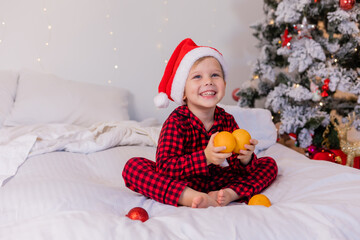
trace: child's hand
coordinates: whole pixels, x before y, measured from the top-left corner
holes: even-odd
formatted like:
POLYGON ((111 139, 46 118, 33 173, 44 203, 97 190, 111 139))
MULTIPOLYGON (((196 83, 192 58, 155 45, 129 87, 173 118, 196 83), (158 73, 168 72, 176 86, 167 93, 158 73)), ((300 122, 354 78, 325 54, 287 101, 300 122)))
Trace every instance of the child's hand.
POLYGON ((250 141, 250 145, 246 144, 244 147, 248 150, 240 150, 240 152, 237 158, 240 160, 243 165, 247 165, 250 161, 253 153, 255 149, 255 147, 258 143, 258 140, 254 139, 251 139, 250 141))
POLYGON ((218 165, 219 165, 225 161, 226 159, 232 155, 232 153, 221 153, 220 151, 224 150, 227 148, 225 146, 215 147, 214 144, 214 137, 219 133, 217 132, 211 136, 207 146, 204 150, 205 155, 207 160, 207 165, 213 164, 218 165))

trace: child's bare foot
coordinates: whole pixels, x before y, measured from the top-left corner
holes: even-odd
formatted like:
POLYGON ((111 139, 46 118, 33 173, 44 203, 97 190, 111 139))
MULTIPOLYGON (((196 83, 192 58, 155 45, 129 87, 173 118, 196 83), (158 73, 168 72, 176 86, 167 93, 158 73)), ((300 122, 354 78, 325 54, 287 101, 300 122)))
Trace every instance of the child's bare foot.
POLYGON ((186 206, 194 208, 206 208, 210 206, 214 206, 215 207, 219 206, 219 205, 215 199, 211 197, 207 194, 202 192, 200 192, 186 186, 179 198, 178 203, 180 205, 186 206))
POLYGON ((193 198, 191 207, 194 208, 206 208, 210 206, 214 206, 215 207, 219 206, 218 202, 216 201, 208 195, 206 194, 202 194, 193 198))
POLYGON ((218 191, 213 191, 208 193, 208 195, 212 198, 221 206, 225 206, 229 204, 229 203, 238 199, 239 199, 239 197, 235 191, 229 188, 225 188, 227 189, 222 189, 218 191))

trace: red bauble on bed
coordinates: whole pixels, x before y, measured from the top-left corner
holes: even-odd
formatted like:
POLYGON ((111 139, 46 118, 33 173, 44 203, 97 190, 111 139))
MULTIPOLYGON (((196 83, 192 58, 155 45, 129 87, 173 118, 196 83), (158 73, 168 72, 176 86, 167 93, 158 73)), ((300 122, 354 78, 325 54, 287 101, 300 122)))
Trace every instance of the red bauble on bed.
POLYGON ((126 216, 133 220, 139 220, 143 222, 147 221, 149 218, 149 216, 146 210, 140 207, 135 207, 130 210, 126 216))

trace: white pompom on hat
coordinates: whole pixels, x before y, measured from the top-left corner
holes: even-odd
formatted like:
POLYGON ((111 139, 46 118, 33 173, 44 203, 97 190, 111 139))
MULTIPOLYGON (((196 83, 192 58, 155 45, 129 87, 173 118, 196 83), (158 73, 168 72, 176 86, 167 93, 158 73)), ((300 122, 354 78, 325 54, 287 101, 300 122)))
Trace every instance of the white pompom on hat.
POLYGON ((206 46, 198 46, 189 38, 182 41, 176 48, 166 66, 164 74, 158 88, 158 95, 154 99, 154 103, 156 107, 161 108, 166 108, 169 104, 169 99, 180 105, 184 105, 183 97, 184 93, 185 83, 191 68, 195 62, 199 59, 203 57, 211 56, 218 60, 222 67, 225 77, 226 75, 226 66, 225 61, 222 55, 219 51, 214 48, 206 46))

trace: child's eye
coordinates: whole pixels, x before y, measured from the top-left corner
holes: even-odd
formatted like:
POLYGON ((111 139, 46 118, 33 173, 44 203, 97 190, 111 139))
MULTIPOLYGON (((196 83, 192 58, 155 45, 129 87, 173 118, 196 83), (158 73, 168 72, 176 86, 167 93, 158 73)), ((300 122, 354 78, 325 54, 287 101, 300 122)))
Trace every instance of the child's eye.
POLYGON ((193 76, 193 79, 200 79, 201 77, 201 75, 197 75, 193 76))
POLYGON ((216 73, 212 74, 212 77, 219 77, 220 75, 216 73))

